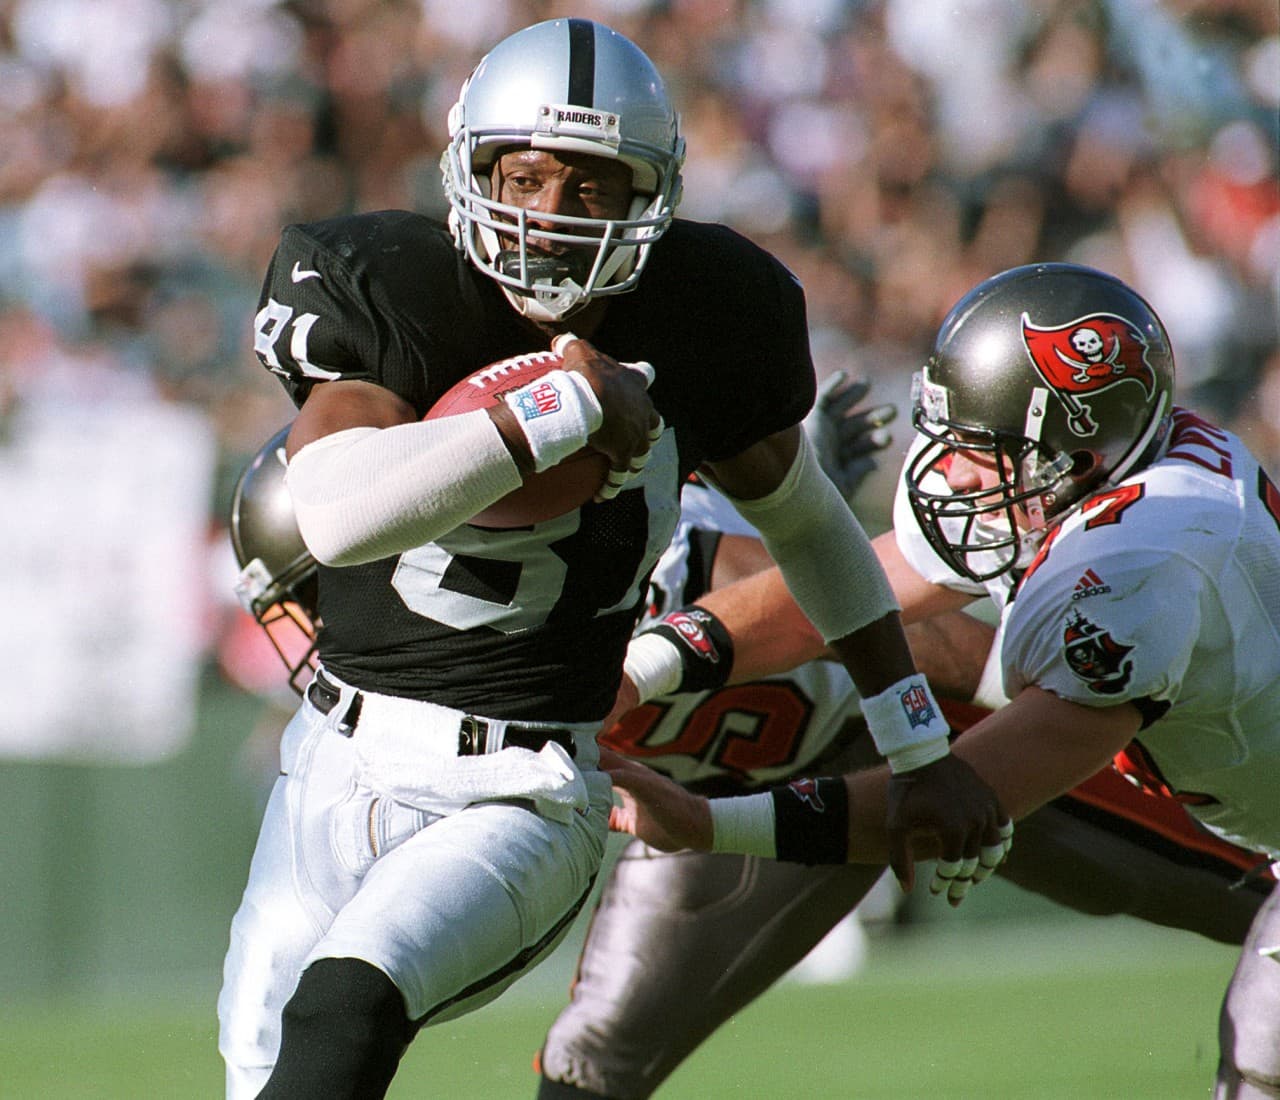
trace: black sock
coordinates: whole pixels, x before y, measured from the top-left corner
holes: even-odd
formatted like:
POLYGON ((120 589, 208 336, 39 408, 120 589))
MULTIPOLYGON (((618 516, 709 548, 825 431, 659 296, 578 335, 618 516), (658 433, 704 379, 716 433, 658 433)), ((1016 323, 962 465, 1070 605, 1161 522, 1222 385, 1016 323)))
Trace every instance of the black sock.
POLYGON ((281 1046, 276 1065, 258 1100, 300 1100, 322 1096, 331 1100, 377 1100, 385 1095, 401 1058, 416 1030, 406 1015, 402 994, 385 974, 372 965, 354 958, 320 959, 303 972, 297 989, 284 1008, 281 1046))

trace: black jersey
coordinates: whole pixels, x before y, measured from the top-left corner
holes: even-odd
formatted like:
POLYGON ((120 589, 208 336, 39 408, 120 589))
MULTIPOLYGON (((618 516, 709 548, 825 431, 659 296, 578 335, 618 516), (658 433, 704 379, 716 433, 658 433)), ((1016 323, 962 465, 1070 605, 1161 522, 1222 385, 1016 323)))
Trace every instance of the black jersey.
MULTIPOLYGON (((643 604, 648 577, 678 522, 680 485, 701 463, 725 459, 804 418, 816 394, 801 287, 783 265, 744 238, 723 226, 677 221, 656 245, 637 290, 612 298, 591 343, 619 361, 649 361, 657 374, 649 392, 667 427, 643 473, 615 498, 528 528, 497 530, 467 524, 425 546, 363 565, 320 569, 321 659, 338 675, 360 688, 430 700, 494 718, 587 722, 603 717, 615 698, 624 651, 643 604)), ((496 359, 547 348, 548 337, 514 312, 496 283, 466 262, 444 225, 407 212, 381 212, 286 228, 269 269, 255 325, 255 351, 300 406, 315 383, 340 378, 372 381, 402 396, 421 416, 456 381, 496 359)))

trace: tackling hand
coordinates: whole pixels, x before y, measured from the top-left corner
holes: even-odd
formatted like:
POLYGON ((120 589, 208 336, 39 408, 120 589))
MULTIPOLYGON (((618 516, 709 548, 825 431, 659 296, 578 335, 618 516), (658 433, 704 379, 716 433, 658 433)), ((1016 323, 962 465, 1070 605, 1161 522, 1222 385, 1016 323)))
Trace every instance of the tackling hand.
POLYGON ((893 774, 889 780, 886 830, 888 835, 891 867, 905 891, 913 888, 916 842, 936 838, 938 858, 930 890, 935 896, 945 892, 952 907, 958 906, 972 886, 989 876, 1004 859, 1012 846, 1013 824, 993 791, 966 762, 951 754, 918 769, 893 774))
POLYGON ((600 751, 600 768, 610 775, 621 803, 610 810, 610 829, 630 834, 661 851, 675 851, 683 849, 710 850, 713 838, 713 827, 709 804, 705 798, 691 793, 672 781, 649 768, 602 747, 600 751))

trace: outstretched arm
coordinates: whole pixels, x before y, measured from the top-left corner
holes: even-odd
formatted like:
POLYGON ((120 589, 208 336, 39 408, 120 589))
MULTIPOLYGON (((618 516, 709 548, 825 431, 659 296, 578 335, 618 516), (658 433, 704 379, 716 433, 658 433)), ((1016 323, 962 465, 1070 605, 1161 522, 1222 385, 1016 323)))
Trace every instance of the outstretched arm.
MULTIPOLYGON (((888 769, 878 768, 841 777, 844 799, 813 798, 834 780, 804 781, 763 794, 710 800, 692 794, 640 764, 609 753, 601 759, 621 795, 622 805, 614 810, 610 825, 664 850, 681 849, 743 851, 769 855, 828 853, 823 862, 886 862, 893 853, 885 819, 890 793, 888 769), (744 827, 747 803, 757 807, 771 806, 764 828, 744 827), (796 845, 796 832, 806 833, 806 842, 796 845)), ((954 751, 990 783, 1014 818, 1021 818, 1101 769, 1139 730, 1142 718, 1128 703, 1108 708, 1083 707, 1033 687, 970 729, 956 743, 954 751)), ((997 829, 984 837, 983 852, 971 867, 962 860, 955 873, 957 886, 947 892, 953 905, 959 903, 969 882, 979 879, 999 862, 994 853, 1005 843, 997 829)), ((947 858, 934 837, 926 831, 916 838, 914 859, 947 858)))
MULTIPOLYGON (((981 847, 1007 820, 993 793, 964 762, 949 755, 947 725, 925 679, 915 667, 890 583, 859 523, 815 460, 808 443, 797 428, 766 439, 731 460, 717 463, 709 472, 723 492, 760 533, 798 607, 848 671, 862 698, 863 713, 874 741, 893 771, 886 826, 893 851, 892 863, 908 889, 912 883, 915 846, 924 831, 936 835, 945 858, 957 861, 977 857, 981 847)), ((777 622, 760 625, 775 634, 777 622)))
MULTIPOLYGON (((716 615, 736 642, 730 682, 743 682, 790 670, 811 660, 835 655, 798 605, 780 569, 772 565, 700 596, 697 604, 716 615)), ((975 597, 925 581, 903 559, 892 530, 875 538, 870 542, 900 608, 899 615, 914 646, 913 625, 965 607, 975 597)), ((934 673, 924 669, 932 682, 934 673)))

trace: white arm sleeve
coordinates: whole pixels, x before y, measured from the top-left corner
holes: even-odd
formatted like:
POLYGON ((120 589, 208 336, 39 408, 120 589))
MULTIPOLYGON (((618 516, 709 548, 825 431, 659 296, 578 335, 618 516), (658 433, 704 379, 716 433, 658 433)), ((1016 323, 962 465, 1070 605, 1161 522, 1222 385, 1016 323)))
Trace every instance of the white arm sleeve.
POLYGON ((319 562, 337 567, 358 564, 397 554, 440 537, 522 484, 522 475, 486 410, 476 411, 388 428, 359 427, 336 432, 307 444, 291 459, 285 476, 302 539, 319 562))
POLYGON ((725 494, 742 516, 760 532, 763 542, 779 568, 797 604, 828 642, 841 638, 899 609, 890 585, 867 536, 836 487, 822 471, 804 435, 794 463, 777 489, 763 498, 745 501, 725 494))

